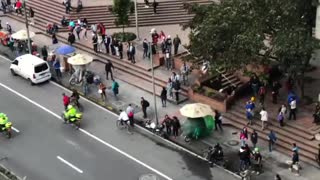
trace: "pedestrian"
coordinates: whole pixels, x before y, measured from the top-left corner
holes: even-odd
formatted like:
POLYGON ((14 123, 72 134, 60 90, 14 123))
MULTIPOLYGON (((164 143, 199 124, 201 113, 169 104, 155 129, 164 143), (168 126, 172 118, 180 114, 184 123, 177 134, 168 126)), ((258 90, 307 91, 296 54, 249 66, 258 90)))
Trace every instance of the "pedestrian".
POLYGON ((162 104, 162 107, 166 107, 167 96, 167 92, 166 87, 163 87, 160 95, 161 100, 162 104))
POLYGON ((215 110, 215 118, 214 116, 215 122, 215 130, 218 130, 219 127, 220 131, 223 131, 222 124, 222 117, 221 113, 217 110, 215 110))
POLYGON ((174 84, 174 90, 176 99, 176 103, 179 104, 179 98, 180 100, 179 95, 179 94, 181 90, 180 86, 180 82, 178 81, 177 80, 174 84))
MULTIPOLYGON (((247 125, 252 125, 253 114, 251 109, 249 108, 247 109, 246 110, 246 116, 248 121, 247 125)), ((247 103, 249 103, 248 101, 247 103)))
POLYGON ((166 128, 166 132, 169 137, 171 135, 172 125, 172 119, 166 114, 161 124, 166 128))
POLYGON ((177 36, 173 39, 174 51, 174 55, 177 55, 179 46, 180 46, 181 42, 181 41, 178 35, 175 35, 177 36))
POLYGON ((157 10, 158 2, 155 1, 157 0, 154 0, 152 6, 153 4, 153 9, 155 15, 157 12, 157 10))
POLYGON ((262 167, 262 156, 258 147, 256 147, 252 153, 253 158, 255 162, 254 166, 253 167, 255 173, 256 171, 256 175, 259 175, 261 173, 262 167))
POLYGON ((179 135, 179 131, 181 127, 181 125, 179 119, 175 116, 173 116, 172 126, 173 130, 173 134, 174 138, 178 137, 179 135))
POLYGON ((184 61, 182 66, 180 70, 182 77, 182 78, 184 85, 186 85, 188 81, 188 77, 190 70, 190 68, 185 61, 184 61))
POLYGON ((289 119, 290 121, 293 117, 293 120, 296 120, 296 107, 297 109, 296 104, 296 99, 295 97, 291 97, 289 101, 289 119))
POLYGON ((268 120, 268 113, 265 109, 264 106, 260 112, 261 118, 262 125, 261 123, 262 128, 260 129, 264 130, 267 126, 268 120))
POLYGON ((69 14, 71 10, 71 0, 66 0, 65 4, 65 8, 66 12, 64 13, 69 14))
POLYGON ((32 7, 30 7, 29 12, 30 21, 30 25, 34 25, 34 15, 35 13, 32 7))
POLYGON ((19 14, 23 15, 22 14, 22 2, 21 4, 20 0, 17 0, 15 4, 16 13, 19 14))
POLYGON ((148 56, 149 48, 149 47, 147 39, 145 38, 143 41, 143 59, 145 59, 145 58, 150 56, 148 56))
POLYGON ((71 46, 72 46, 72 45, 75 41, 76 39, 73 33, 69 33, 68 37, 68 41, 71 46))
POLYGON ((274 81, 272 85, 272 100, 273 104, 277 104, 277 100, 279 93, 280 87, 281 89, 281 85, 278 81, 274 81))
POLYGON ((119 86, 118 82, 113 79, 112 81, 111 90, 112 90, 115 97, 117 100, 117 96, 119 93, 119 86))
POLYGON ((87 30, 88 26, 88 22, 86 18, 84 18, 82 22, 83 24, 82 29, 83 27, 84 34, 83 32, 83 37, 82 38, 87 40, 87 32, 88 28, 87 30))
POLYGON ((78 0, 77 5, 77 10, 76 11, 77 13, 81 11, 83 7, 82 0, 78 0))
POLYGON ((287 108, 285 104, 282 104, 280 108, 280 110, 282 113, 284 117, 284 120, 287 113, 287 108))
POLYGON ((99 52, 98 51, 98 38, 96 33, 94 33, 92 39, 93 48, 95 53, 99 52))
POLYGON ((258 91, 259 96, 260 104, 263 106, 265 98, 266 93, 266 89, 264 85, 261 85, 259 89, 259 93, 258 91))
POLYGON ((63 103, 65 110, 67 110, 67 106, 68 106, 70 102, 70 98, 66 95, 64 94, 66 93, 62 93, 63 99, 63 103))
POLYGON ((134 65, 136 63, 135 58, 135 54, 136 52, 135 47, 131 42, 130 44, 129 49, 130 59, 131 57, 131 61, 134 65))
POLYGON ((114 67, 111 61, 108 59, 105 65, 106 78, 108 81, 109 77, 108 79, 109 75, 110 72, 111 78, 112 81, 114 79, 113 76, 112 70, 114 70, 114 67))
POLYGON ((47 61, 48 55, 47 47, 45 46, 43 46, 42 50, 41 48, 41 53, 44 61, 47 61))
POLYGON ((282 180, 279 174, 276 174, 274 180, 282 180))
POLYGON ((53 61, 53 66, 55 70, 57 79, 63 78, 62 77, 61 70, 60 69, 61 67, 60 62, 58 58, 55 58, 54 63, 53 61))
POLYGON ((258 93, 259 89, 259 86, 260 82, 258 77, 255 73, 251 76, 250 81, 250 85, 252 89, 253 95, 256 97, 258 93))
POLYGON ((239 170, 240 172, 246 169, 247 154, 244 146, 241 146, 239 150, 238 154, 240 161, 239 170))
POLYGON ((75 31, 77 35, 79 42, 80 40, 80 34, 82 30, 81 26, 79 25, 81 24, 77 24, 75 28, 75 31))
POLYGON ((118 46, 119 58, 122 59, 123 59, 123 43, 120 41, 118 41, 118 46))
POLYGON ((131 104, 129 104, 126 110, 126 114, 127 113, 129 118, 130 124, 133 128, 134 124, 134 109, 131 104))
POLYGON ((106 89, 105 83, 104 85, 101 81, 99 85, 99 90, 98 91, 101 97, 101 99, 104 103, 106 99, 106 91, 105 93, 106 89))
POLYGON ((58 42, 58 40, 55 33, 53 34, 52 35, 52 44, 57 44, 58 42))
MULTIPOLYGON (((116 41, 116 40, 117 39, 113 38, 112 37, 110 46, 111 52, 111 53, 113 56, 116 55, 115 45, 116 41)), ((128 53, 127 52, 127 54, 128 54, 128 53)))
POLYGON ((281 127, 285 126, 284 125, 284 115, 282 111, 281 112, 281 107, 278 112, 277 119, 278 120, 281 127))
POLYGON ((112 37, 109 35, 107 35, 104 42, 105 44, 106 53, 109 54, 110 52, 110 46, 112 37))
POLYGON ((268 142, 269 152, 273 152, 272 151, 277 140, 276 134, 271 130, 270 129, 270 133, 268 135, 268 142))
POLYGON ((173 67, 171 59, 172 58, 169 50, 167 49, 163 50, 165 51, 165 62, 167 70, 172 70, 173 68, 171 67, 173 67))
POLYGON ((12 34, 12 29, 11 25, 7 22, 6 23, 6 30, 10 33, 8 34, 12 34))
POLYGON ((97 37, 97 50, 98 52, 102 52, 103 39, 101 35, 98 34, 97 37))
POLYGON ((292 146, 292 151, 295 151, 299 152, 299 147, 295 144, 297 143, 293 143, 292 146))
POLYGON ((149 102, 142 97, 141 98, 141 105, 143 113, 143 118, 147 118, 147 109, 150 105, 149 102))
POLYGON ((240 133, 240 138, 241 146, 245 146, 247 140, 247 136, 245 131, 243 128, 240 133))
POLYGON ((300 176, 300 172, 299 157, 299 153, 297 151, 293 151, 292 154, 292 162, 289 169, 292 173, 294 169, 295 169, 297 173, 296 172, 296 176, 300 176))
POLYGON ((258 134, 255 129, 254 131, 253 129, 253 131, 250 137, 251 138, 251 142, 253 146, 253 148, 256 148, 256 144, 258 143, 258 134))
POLYGON ((167 88, 168 94, 170 99, 173 99, 173 84, 171 78, 168 79, 167 88))
POLYGON ((4 15, 6 12, 6 4, 5 0, 1 0, 1 5, 4 15))

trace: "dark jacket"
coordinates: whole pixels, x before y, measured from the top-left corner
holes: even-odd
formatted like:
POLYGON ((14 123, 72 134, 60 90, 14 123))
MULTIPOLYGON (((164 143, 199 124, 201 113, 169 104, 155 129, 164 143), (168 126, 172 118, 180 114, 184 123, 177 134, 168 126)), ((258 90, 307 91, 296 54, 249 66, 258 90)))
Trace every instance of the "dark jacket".
POLYGON ((149 102, 145 100, 141 100, 141 104, 142 108, 147 108, 149 106, 149 102))
POLYGON ((179 37, 175 37, 173 40, 173 44, 176 46, 179 46, 180 43, 181 45, 181 41, 179 37))
POLYGON ((161 99, 167 99, 167 90, 165 89, 164 88, 161 92, 161 96, 160 94, 161 99))
POLYGON ((123 51, 123 45, 120 41, 118 44, 118 51, 121 52, 123 51))
POLYGON ((73 44, 75 42, 75 38, 74 34, 70 34, 72 35, 69 35, 68 40, 69 43, 73 44))
POLYGON ((108 63, 106 63, 105 66, 105 71, 111 71, 112 69, 113 68, 114 68, 113 64, 110 62, 108 63))
POLYGON ((41 52, 43 57, 48 57, 48 52, 46 48, 42 48, 41 52))
POLYGON ((179 129, 181 126, 179 120, 173 120, 172 123, 172 127, 175 129, 179 129))
POLYGON ((258 140, 258 134, 256 133, 252 133, 251 136, 251 141, 252 143, 257 144, 258 140))
POLYGON ((299 162, 299 154, 296 152, 294 152, 292 157, 292 161, 294 165, 296 163, 299 162))

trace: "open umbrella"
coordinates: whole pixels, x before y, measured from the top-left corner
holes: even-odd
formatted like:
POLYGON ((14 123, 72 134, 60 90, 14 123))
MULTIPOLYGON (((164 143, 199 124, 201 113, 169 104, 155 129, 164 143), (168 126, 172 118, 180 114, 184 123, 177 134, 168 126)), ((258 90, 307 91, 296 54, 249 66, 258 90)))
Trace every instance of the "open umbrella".
POLYGON ((61 55, 65 55, 70 54, 74 52, 75 52, 76 49, 73 47, 69 45, 65 45, 61 46, 55 50, 55 53, 61 55))
MULTIPOLYGON (((28 39, 27 32, 26 30, 21 30, 17 32, 11 35, 11 36, 13 39, 22 40, 26 40, 28 39)), ((30 39, 31 38, 35 36, 35 33, 30 31, 29 32, 30 39)))
POLYGON ((182 107, 180 110, 181 115, 191 118, 197 118, 204 117, 208 115, 212 115, 216 114, 214 113, 209 105, 199 103, 196 103, 192 104, 188 104, 182 107))
POLYGON ((79 54, 76 55, 69 58, 68 59, 68 63, 72 65, 85 65, 91 63, 93 60, 93 58, 87 55, 79 54))
POLYGON ((2 39, 6 38, 9 33, 5 31, 0 31, 0 39, 2 39))

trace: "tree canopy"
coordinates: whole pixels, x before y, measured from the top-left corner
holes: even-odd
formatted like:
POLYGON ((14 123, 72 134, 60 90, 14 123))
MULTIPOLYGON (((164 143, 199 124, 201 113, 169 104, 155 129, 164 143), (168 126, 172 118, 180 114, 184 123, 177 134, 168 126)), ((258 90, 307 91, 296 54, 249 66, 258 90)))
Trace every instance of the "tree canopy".
POLYGON ((274 56, 284 68, 285 71, 295 73, 303 73, 305 68, 308 64, 314 49, 318 47, 318 41, 312 37, 312 28, 314 27, 316 14, 316 6, 317 0, 222 0, 219 4, 215 3, 205 6, 193 6, 192 11, 196 16, 185 26, 191 28, 190 39, 190 51, 196 56, 210 61, 211 65, 232 69, 240 68, 249 63, 254 63, 258 61, 264 64, 269 57, 274 56), (265 58, 257 58, 262 52, 265 58))
POLYGON ((124 32, 124 27, 129 25, 130 23, 129 19, 129 15, 134 11, 134 2, 131 0, 113 0, 112 13, 116 16, 115 23, 117 26, 121 26, 123 29, 124 32))

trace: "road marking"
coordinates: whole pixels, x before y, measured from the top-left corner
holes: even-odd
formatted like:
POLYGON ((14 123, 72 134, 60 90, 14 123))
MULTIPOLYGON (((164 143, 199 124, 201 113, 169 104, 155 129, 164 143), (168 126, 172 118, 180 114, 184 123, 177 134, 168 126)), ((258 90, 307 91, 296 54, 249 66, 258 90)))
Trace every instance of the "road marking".
MULTIPOLYGON (((108 143, 94 135, 80 128, 79 130, 83 133, 87 135, 101 143, 114 150, 132 160, 150 170, 154 172, 168 180, 173 180, 173 179, 159 171, 144 163, 136 158, 108 143)), ((55 117, 63 122, 62 117, 48 109, 36 102, 30 99, 22 94, 7 86, 2 83, 0 83, 0 86, 8 90, 22 98, 47 112, 55 117)), ((116 116, 118 116, 118 115, 112 112, 109 112, 116 116)), ((101 109, 105 110, 105 109, 101 107, 96 105, 98 107, 101 109)), ((92 102, 86 99, 85 100, 87 101, 91 103, 93 103, 92 102)))
POLYGON ((0 55, 0 57, 9 62, 12 62, 10 59, 2 55, 0 55))
POLYGON ((61 157, 59 156, 57 156, 57 160, 58 159, 69 166, 75 170, 80 173, 83 173, 83 171, 74 165, 67 161, 61 157))
POLYGON ((16 132, 19 133, 20 131, 14 127, 10 127, 16 132))

